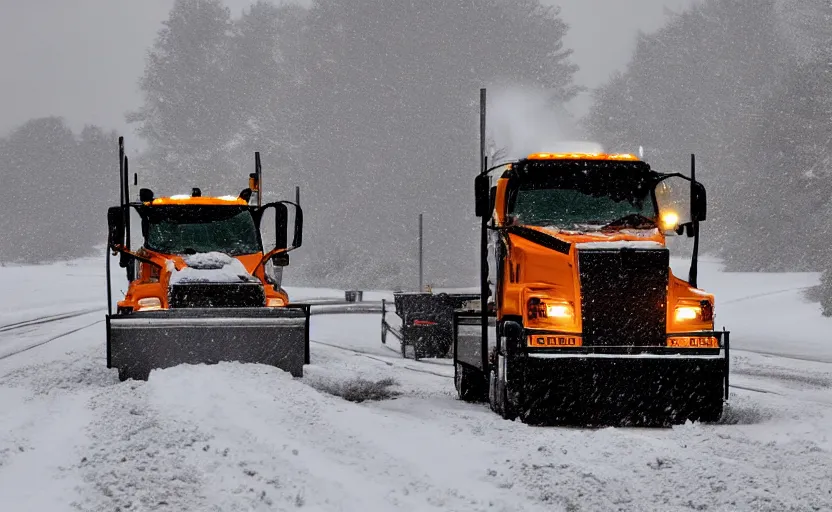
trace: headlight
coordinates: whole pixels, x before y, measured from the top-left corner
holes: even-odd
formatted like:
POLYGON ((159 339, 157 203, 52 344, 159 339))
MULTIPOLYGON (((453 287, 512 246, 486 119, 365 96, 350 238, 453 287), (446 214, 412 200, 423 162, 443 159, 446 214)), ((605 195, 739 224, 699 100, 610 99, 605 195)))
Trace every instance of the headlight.
POLYGON ((279 298, 268 298, 266 306, 269 307, 280 307, 285 306, 285 303, 283 299, 279 298))
POLYGON ((161 300, 157 297, 148 297, 137 300, 138 309, 144 311, 154 310, 158 310, 162 309, 162 304, 161 300))
POLYGON ((710 301, 706 300, 701 300, 698 305, 689 304, 679 305, 675 308, 675 313, 674 317, 676 322, 682 323, 689 322, 709 322, 713 320, 713 307, 710 301))
POLYGON ((562 300, 534 297, 528 300, 528 310, 527 315, 529 320, 543 320, 547 319, 558 320, 571 320, 574 315, 574 309, 570 304, 562 300))
POLYGON ((546 309, 548 317, 557 318, 572 318, 572 312, 570 306, 566 305, 562 305, 547 305, 546 309))
POLYGON ((692 306, 682 306, 676 308, 675 313, 675 320, 678 322, 682 322, 691 320, 695 320, 701 316, 701 308, 692 306))

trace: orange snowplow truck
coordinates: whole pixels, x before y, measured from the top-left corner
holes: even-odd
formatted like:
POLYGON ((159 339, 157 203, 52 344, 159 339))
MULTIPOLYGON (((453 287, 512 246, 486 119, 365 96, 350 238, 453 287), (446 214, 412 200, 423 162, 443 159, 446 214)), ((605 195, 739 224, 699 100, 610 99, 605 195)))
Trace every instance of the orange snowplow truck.
MULTIPOLYGON (((488 169, 484 154, 481 163, 483 170, 475 179, 476 215, 481 218, 481 295, 479 304, 455 313, 455 384, 461 400, 488 400, 492 409, 504 417, 532 423, 631 424, 718 420, 728 395, 729 332, 714 330, 714 296, 697 287, 699 222, 706 219, 706 195, 692 165, 691 176, 658 173, 632 154, 567 154, 539 153, 488 169), (672 273, 666 236, 686 235, 694 239, 694 252, 688 281, 672 273)), ((481 137, 485 136, 485 90, 481 92, 481 137)))
POLYGON ((184 364, 208 364, 226 361, 269 364, 299 377, 308 358, 309 308, 294 306, 281 286, 282 270, 289 262, 289 252, 301 246, 303 215, 298 203, 283 201, 262 205, 260 157, 255 153, 255 172, 249 176, 249 186, 236 196, 205 197, 197 187, 189 194, 158 197, 149 189, 140 189, 138 202, 129 202, 128 162, 124 152, 124 140, 119 138, 121 204, 108 210, 109 248, 120 255, 120 266, 127 269, 128 290, 113 314, 112 309, 109 251, 107 268, 108 312, 106 319, 108 367, 118 369, 120 379, 147 379, 151 370, 184 364), (275 247, 265 251, 260 226, 266 212, 274 209, 275 227, 275 247), (132 209, 141 217, 141 246, 134 251, 130 246, 130 213, 132 209), (292 244, 288 243, 289 207, 294 207, 294 234, 292 244))

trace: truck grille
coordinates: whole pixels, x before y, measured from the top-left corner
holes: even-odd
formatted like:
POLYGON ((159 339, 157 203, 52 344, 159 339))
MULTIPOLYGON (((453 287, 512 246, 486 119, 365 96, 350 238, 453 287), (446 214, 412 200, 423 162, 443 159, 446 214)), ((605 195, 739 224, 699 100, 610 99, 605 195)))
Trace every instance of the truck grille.
POLYGON ((669 253, 668 249, 646 250, 625 248, 621 249, 590 249, 578 250, 578 254, 584 345, 597 346, 663 346, 666 341, 666 306, 669 275, 669 253))
POLYGON ((265 293, 262 285, 258 283, 189 283, 169 286, 169 304, 171 308, 222 308, 245 307, 263 307, 265 303, 265 293))

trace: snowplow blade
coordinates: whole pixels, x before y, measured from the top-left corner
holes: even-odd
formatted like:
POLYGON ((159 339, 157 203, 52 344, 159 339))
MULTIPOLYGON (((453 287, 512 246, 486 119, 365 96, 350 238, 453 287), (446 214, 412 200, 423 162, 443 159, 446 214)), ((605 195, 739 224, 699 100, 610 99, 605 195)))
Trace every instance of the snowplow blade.
POLYGON ((186 308, 188 309, 149 311, 107 316, 107 355, 109 368, 118 368, 120 379, 147 380, 150 370, 167 368, 183 364, 213 364, 225 361, 266 364, 279 368, 301 378, 308 353, 308 310, 287 308, 238 308, 218 309, 186 308))
POLYGON ((531 354, 524 361, 521 378, 528 384, 524 387, 522 413, 526 422, 537 424, 623 425, 672 424, 687 421, 715 421, 722 412, 727 366, 725 351, 721 350, 715 355, 626 355, 573 354, 564 356, 531 354))

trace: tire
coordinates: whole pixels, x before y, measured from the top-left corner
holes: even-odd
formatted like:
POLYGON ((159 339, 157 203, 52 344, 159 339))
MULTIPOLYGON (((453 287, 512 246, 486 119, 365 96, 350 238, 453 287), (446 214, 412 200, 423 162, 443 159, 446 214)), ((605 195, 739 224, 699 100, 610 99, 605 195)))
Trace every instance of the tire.
POLYGON ((450 353, 453 345, 453 341, 452 334, 450 334, 448 339, 441 340, 438 344, 436 357, 441 358, 447 358, 451 355, 450 353))
POLYGON ((446 340, 434 333, 433 335, 424 337, 418 345, 419 349, 417 358, 444 358, 448 355, 453 341, 446 340))
POLYGON ((518 417, 514 410, 514 408, 508 398, 507 388, 505 382, 498 380, 494 372, 490 372, 489 386, 490 390, 489 395, 489 401, 492 410, 500 415, 503 419, 512 421, 518 417))
POLYGON ((414 349, 413 353, 414 357, 414 360, 419 360, 424 358, 428 356, 427 355, 421 341, 418 341, 413 345, 414 349))
POLYGON ((455 386, 460 400, 471 403, 482 402, 488 400, 488 392, 481 372, 466 367, 456 362, 455 369, 455 386))

